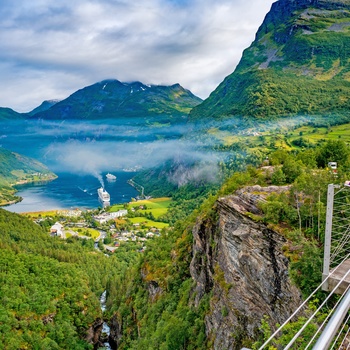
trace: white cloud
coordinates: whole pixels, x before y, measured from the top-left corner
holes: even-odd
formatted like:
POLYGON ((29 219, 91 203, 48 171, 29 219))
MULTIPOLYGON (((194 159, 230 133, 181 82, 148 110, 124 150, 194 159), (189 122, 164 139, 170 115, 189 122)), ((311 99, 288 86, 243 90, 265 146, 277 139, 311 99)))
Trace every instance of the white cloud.
POLYGON ((64 98, 78 89, 107 78, 114 78, 124 81, 138 80, 145 83, 160 84, 170 84, 179 83, 204 99, 225 77, 233 71, 241 56, 243 49, 250 45, 259 26, 273 1, 259 0, 244 1, 240 0, 186 0, 145 0, 137 2, 104 0, 74 1, 63 0, 59 2, 51 0, 16 1, 2 0, 0 4, 0 86, 2 93, 0 97, 0 106, 7 106, 19 111, 28 111, 38 105, 45 99, 64 98))

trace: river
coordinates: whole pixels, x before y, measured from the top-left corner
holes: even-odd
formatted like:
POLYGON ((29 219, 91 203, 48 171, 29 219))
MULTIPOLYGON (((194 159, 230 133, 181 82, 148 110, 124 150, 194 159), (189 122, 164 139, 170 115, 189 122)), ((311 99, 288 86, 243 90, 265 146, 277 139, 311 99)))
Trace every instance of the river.
MULTIPOLYGON (((101 336, 102 334, 102 338, 108 339, 108 338, 110 334, 110 328, 106 322, 105 323, 104 321, 101 336)), ((100 301, 101 309, 103 313, 106 311, 106 292, 105 290, 101 296, 100 301)), ((108 341, 107 341, 103 343, 104 347, 104 349, 111 350, 113 350, 112 349, 108 341)))

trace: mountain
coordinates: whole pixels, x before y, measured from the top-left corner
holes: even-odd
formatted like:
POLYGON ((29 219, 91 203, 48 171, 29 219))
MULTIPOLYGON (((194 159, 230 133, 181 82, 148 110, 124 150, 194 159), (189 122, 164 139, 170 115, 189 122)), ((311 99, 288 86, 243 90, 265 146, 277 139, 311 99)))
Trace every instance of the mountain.
POLYGON ((17 201, 21 198, 14 197, 15 190, 11 186, 15 184, 39 181, 46 181, 54 179, 56 175, 49 171, 47 167, 41 163, 33 159, 5 149, 0 146, 0 189, 1 187, 0 196, 0 205, 5 205, 12 201, 17 201))
POLYGON ((33 118, 54 119, 91 119, 142 116, 140 117, 161 116, 180 116, 187 115, 193 107, 199 104, 202 100, 194 95, 189 91, 177 84, 169 86, 145 85, 139 82, 127 83, 123 83, 117 80, 106 80, 81 89, 74 93, 66 99, 57 103, 47 110, 34 114, 33 118))
POLYGON ((35 108, 27 114, 30 114, 28 115, 32 116, 37 113, 42 112, 47 110, 57 103, 61 101, 59 100, 44 100, 41 105, 35 108))
POLYGON ((302 114, 315 115, 327 113, 347 114, 350 107, 350 62, 348 58, 350 53, 350 2, 346 0, 279 0, 273 4, 270 11, 266 16, 256 35, 255 39, 249 48, 244 51, 242 58, 234 72, 226 78, 206 100, 191 111, 190 118, 195 119, 206 117, 220 118, 230 116, 238 116, 265 119, 272 117, 302 114))
POLYGON ((26 174, 39 173, 37 172, 43 173, 50 174, 49 170, 46 166, 39 162, 33 159, 5 149, 0 147, 0 163, 1 161, 0 175, 3 179, 7 179, 10 181, 16 180, 20 180, 21 176, 26 174))
POLYGON ((22 114, 15 111, 9 108, 0 107, 0 121, 11 120, 18 119, 22 119, 24 118, 22 114))

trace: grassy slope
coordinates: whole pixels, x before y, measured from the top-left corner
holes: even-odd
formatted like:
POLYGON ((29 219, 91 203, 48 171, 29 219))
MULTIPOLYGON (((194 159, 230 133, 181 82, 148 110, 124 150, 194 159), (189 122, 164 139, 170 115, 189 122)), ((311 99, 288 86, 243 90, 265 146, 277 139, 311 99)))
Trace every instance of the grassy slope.
POLYGON ((140 212, 144 213, 149 212, 153 214, 156 219, 162 215, 166 214, 167 211, 171 202, 171 198, 165 197, 161 197, 163 198, 156 198, 148 200, 144 200, 138 201, 134 203, 132 202, 129 207, 133 207, 133 208, 141 206, 146 206, 146 209, 141 209, 140 212))
POLYGON ((0 147, 0 204, 3 205, 9 202, 20 199, 14 195, 15 191, 11 186, 18 183, 22 183, 38 181, 45 181, 54 179, 56 176, 43 164, 35 160, 10 151, 0 147))
POLYGON ((190 115, 192 118, 238 116, 260 118, 270 118, 274 116, 282 116, 300 114, 316 114, 330 112, 337 112, 347 115, 350 105, 350 64, 347 58, 350 53, 350 17, 349 4, 342 8, 322 9, 322 4, 318 8, 298 9, 289 15, 286 9, 279 9, 287 1, 281 1, 273 6, 259 30, 255 41, 244 53, 242 59, 234 73, 227 77, 210 96, 207 100, 193 109, 190 115))
POLYGON ((232 134, 226 131, 214 130, 210 131, 211 135, 215 137, 225 147, 231 147, 234 145, 240 145, 244 144, 249 147, 250 151, 257 150, 264 151, 265 153, 269 153, 274 150, 278 149, 293 150, 293 149, 298 150, 311 147, 315 147, 318 144, 330 140, 340 140, 350 144, 350 123, 340 125, 316 127, 311 125, 304 125, 298 126, 288 129, 280 130, 279 133, 274 130, 262 131, 255 134, 257 135, 242 135, 232 134))
MULTIPOLYGON (((146 213, 150 213, 157 219, 166 214, 172 201, 170 197, 162 197, 160 198, 154 198, 147 200, 142 200, 134 202, 130 202, 127 207, 127 209, 135 208, 140 214, 145 215, 146 213), (145 206, 145 209, 137 209, 141 206, 145 206)), ((154 221, 147 218, 143 216, 137 216, 129 219, 129 221, 133 224, 137 223, 145 227, 150 228, 154 227, 160 229, 167 227, 170 227, 168 223, 154 221)), ((120 204, 118 205, 114 205, 109 209, 111 212, 120 210, 125 209, 124 204, 120 204)))

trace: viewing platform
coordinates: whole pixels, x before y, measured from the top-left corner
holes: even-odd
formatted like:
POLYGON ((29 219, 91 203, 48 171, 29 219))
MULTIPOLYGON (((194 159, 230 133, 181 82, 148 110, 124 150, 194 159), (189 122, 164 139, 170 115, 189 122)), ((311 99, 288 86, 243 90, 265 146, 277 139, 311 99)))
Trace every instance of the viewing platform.
MULTIPOLYGON (((349 285, 350 283, 350 259, 348 259, 333 269, 330 270, 329 278, 328 279, 328 283, 324 283, 323 290, 327 291, 331 291, 337 286, 340 281, 344 278, 344 279, 334 293, 339 294, 343 294, 349 285), (343 277, 346 276, 345 278, 343 277)), ((323 276, 324 280, 327 276, 323 276)))

